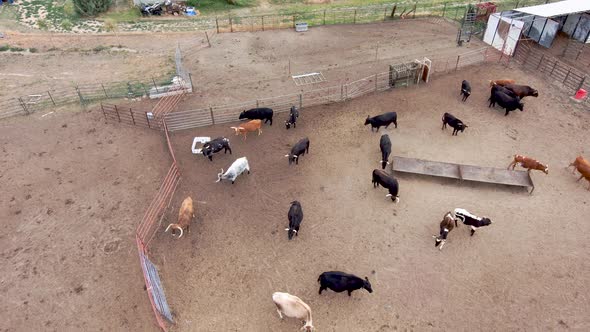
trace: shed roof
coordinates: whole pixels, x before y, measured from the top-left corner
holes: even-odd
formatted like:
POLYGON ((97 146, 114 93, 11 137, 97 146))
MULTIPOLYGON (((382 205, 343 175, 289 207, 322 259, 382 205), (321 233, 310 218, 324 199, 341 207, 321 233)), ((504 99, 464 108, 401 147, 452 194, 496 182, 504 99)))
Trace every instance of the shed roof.
POLYGON ((563 1, 541 5, 525 7, 514 9, 516 11, 533 15, 543 17, 554 17, 590 11, 590 0, 565 0, 563 1))

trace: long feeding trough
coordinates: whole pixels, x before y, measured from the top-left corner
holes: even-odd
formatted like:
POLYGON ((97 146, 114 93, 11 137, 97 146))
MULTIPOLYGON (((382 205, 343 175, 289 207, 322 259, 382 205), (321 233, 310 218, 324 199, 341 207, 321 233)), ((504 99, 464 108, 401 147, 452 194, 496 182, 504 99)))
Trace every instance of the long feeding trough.
POLYGON ((516 171, 499 168, 474 166, 417 159, 394 156, 393 159, 392 171, 417 174, 479 182, 531 188, 530 194, 534 189, 534 184, 528 172, 524 171, 516 171))

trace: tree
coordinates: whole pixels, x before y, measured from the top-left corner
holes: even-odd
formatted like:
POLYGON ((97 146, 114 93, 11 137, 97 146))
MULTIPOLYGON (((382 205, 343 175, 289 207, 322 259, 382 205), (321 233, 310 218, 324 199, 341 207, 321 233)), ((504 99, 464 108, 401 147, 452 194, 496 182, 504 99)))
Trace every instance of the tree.
POLYGON ((82 16, 94 16, 100 13, 106 11, 110 6, 113 0, 73 0, 74 5, 77 13, 82 16))

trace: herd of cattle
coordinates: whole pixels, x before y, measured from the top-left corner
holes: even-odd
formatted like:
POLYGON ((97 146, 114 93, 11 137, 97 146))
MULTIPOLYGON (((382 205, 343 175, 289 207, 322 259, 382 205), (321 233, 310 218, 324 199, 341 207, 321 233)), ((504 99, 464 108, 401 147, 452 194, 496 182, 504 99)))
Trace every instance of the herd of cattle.
MULTIPOLYGON (((496 103, 506 110, 505 116, 515 109, 523 110, 522 98, 529 96, 538 97, 538 91, 528 86, 514 84, 514 80, 497 80, 490 82, 491 91, 489 101, 489 107, 495 106, 496 103)), ((463 208, 457 208, 446 213, 439 225, 439 235, 434 235, 436 247, 442 250, 449 234, 460 222, 470 227, 472 237, 478 228, 490 225, 494 222, 488 217, 479 217, 463 208)), ((363 279, 354 275, 338 271, 329 271, 321 274, 317 280, 320 284, 319 295, 327 288, 340 293, 346 291, 350 297, 352 291, 363 288, 372 293, 372 288, 367 276, 363 279)), ((309 332, 313 329, 311 308, 298 297, 287 293, 276 292, 271 296, 281 320, 284 316, 297 318, 306 322, 302 328, 309 332)), ((382 134, 379 143, 381 154, 381 169, 374 169, 372 173, 373 188, 381 186, 388 190, 387 196, 395 203, 399 202, 399 182, 384 170, 389 163, 392 145, 388 134, 382 134)), ((274 111, 269 108, 257 108, 241 112, 239 120, 247 119, 251 120, 232 128, 236 135, 242 134, 245 140, 248 132, 258 131, 259 136, 262 132, 262 122, 272 124, 274 111)), ((166 233, 171 229, 174 237, 178 231, 178 238, 182 237, 185 229, 190 233, 190 223, 194 215, 194 206, 191 196, 182 201, 177 223, 172 223, 166 229, 166 233)), ((238 176, 246 171, 250 174, 250 168, 246 156, 235 160, 225 172, 222 168, 215 181, 228 180, 233 184, 238 176)), ((289 224, 287 229, 289 240, 298 235, 303 217, 303 210, 300 201, 292 201, 288 213, 289 224)), ((225 137, 218 137, 204 144, 201 151, 212 162, 213 155, 223 150, 232 154, 229 139, 225 137)), ((367 116, 364 125, 371 125, 371 131, 394 124, 397 129, 397 112, 389 112, 373 117, 367 116)), ((529 171, 538 170, 548 174, 548 166, 532 158, 520 155, 515 155, 508 167, 513 169, 518 164, 529 171)), ((309 152, 310 141, 306 136, 295 144, 287 155, 289 166, 293 163, 298 164, 300 157, 309 152)), ((469 127, 450 113, 444 113, 442 120, 442 130, 448 125, 453 128, 453 136, 469 127)), ((581 175, 578 181, 585 177, 590 183, 590 163, 580 155, 569 166, 573 166, 581 175)), ((298 109, 293 106, 285 123, 286 129, 295 128, 299 113, 298 109)), ((466 102, 471 93, 471 85, 465 79, 461 85, 462 102, 466 102)))

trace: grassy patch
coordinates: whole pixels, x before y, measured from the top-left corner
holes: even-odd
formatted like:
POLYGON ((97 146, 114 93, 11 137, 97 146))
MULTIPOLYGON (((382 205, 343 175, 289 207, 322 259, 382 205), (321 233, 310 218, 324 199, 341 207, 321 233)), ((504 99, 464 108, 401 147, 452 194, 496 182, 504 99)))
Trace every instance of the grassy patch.
POLYGON ((108 19, 112 20, 116 22, 134 22, 138 20, 141 16, 141 11, 137 7, 133 7, 123 10, 118 10, 110 11, 101 16, 101 18, 108 19))
POLYGON ((110 48, 110 47, 102 45, 100 45, 95 47, 91 50, 94 51, 96 53, 107 50, 111 49, 110 48))
POLYGON ((29 51, 31 53, 38 53, 38 49, 36 48, 30 48, 29 51))
POLYGON ((10 50, 10 46, 8 45, 1 45, 0 48, 0 52, 4 52, 10 50))
POLYGON ((208 14, 214 12, 218 12, 229 11, 233 9, 241 8, 246 7, 253 7, 257 6, 258 2, 257 0, 233 0, 234 5, 229 3, 225 0, 190 0, 186 2, 188 6, 193 6, 203 14, 208 14))

